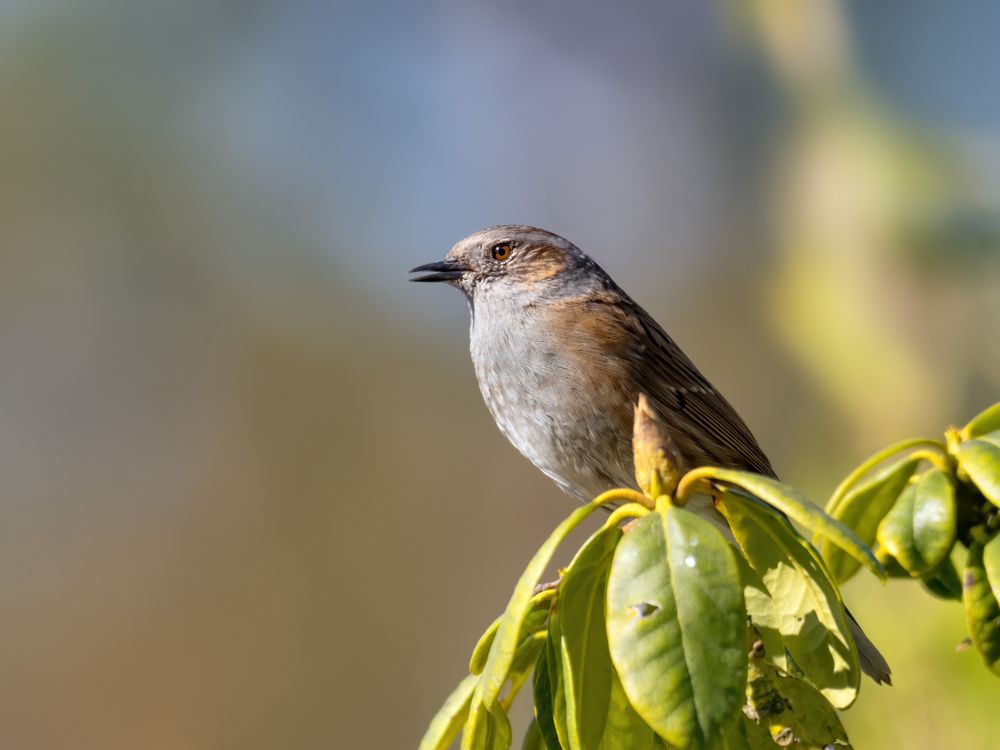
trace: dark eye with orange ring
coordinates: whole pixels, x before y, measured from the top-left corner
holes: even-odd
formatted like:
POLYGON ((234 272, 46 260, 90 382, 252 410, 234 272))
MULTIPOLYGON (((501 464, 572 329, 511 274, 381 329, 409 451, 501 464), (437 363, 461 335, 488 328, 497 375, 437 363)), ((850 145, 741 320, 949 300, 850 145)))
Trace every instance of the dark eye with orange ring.
POLYGON ((494 246, 491 250, 491 257, 495 260, 501 262, 506 261, 510 256, 512 251, 512 247, 510 243, 501 243, 494 246))

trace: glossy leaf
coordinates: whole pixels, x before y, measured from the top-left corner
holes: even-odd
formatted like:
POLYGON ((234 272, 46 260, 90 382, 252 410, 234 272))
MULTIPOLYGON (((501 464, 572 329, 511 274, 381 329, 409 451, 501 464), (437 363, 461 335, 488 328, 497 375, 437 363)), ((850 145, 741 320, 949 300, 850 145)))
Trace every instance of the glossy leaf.
POLYGON ((894 456, 919 450, 929 451, 943 455, 946 449, 944 444, 939 441, 917 438, 897 442, 875 453, 858 466, 840 483, 827 503, 828 512, 839 504, 840 500, 846 496, 859 482, 867 477, 871 472, 894 456))
POLYGON ((992 589, 995 598, 1000 602, 1000 534, 998 534, 984 544, 983 555, 983 566, 992 589))
POLYGON ((530 610, 534 588, 548 565, 557 547, 576 526, 600 506, 590 503, 577 509, 560 524, 535 554, 517 583, 497 630, 473 700, 474 704, 479 703, 490 705, 496 701, 507 677, 516 650, 521 638, 522 625, 530 610))
POLYGON ((936 568, 925 575, 921 580, 924 588, 936 597, 948 600, 961 601, 962 597, 962 582, 954 564, 950 558, 946 557, 936 568))
POLYGON ((522 750, 546 750, 546 746, 537 722, 534 718, 529 724, 522 742, 522 750))
POLYGON ((461 681, 432 720, 426 732, 419 745, 419 750, 446 750, 458 734, 467 718, 472 694, 478 680, 477 675, 469 675, 461 681))
POLYGON ((488 707, 482 703, 470 705, 470 714, 464 730, 461 746, 462 750, 508 750, 512 742, 512 730, 508 717, 498 703, 494 702, 488 707))
MULTIPOLYGON (((905 457, 884 467, 868 480, 856 486, 831 507, 827 506, 827 511, 833 518, 854 530, 862 542, 869 547, 874 544, 879 523, 891 509, 919 463, 919 458, 905 457)), ((860 567, 860 563, 822 535, 816 535, 813 540, 827 564, 831 574, 837 582, 844 582, 853 576, 860 567)))
POLYGON ((746 620, 742 586, 733 549, 711 523, 682 508, 667 506, 636 521, 617 546, 608 584, 608 633, 611 656, 629 701, 641 717, 673 748, 701 747, 716 739, 726 726, 736 720, 744 697, 746 669, 745 640, 746 620))
POLYGON ((562 750, 553 720, 552 686, 550 680, 550 672, 548 662, 548 643, 539 656, 534 673, 533 693, 534 701, 535 721, 544 744, 547 750, 562 750))
POLYGON ((719 505, 748 561, 761 577, 771 596, 774 607, 774 622, 769 624, 780 632, 786 648, 810 681, 838 708, 846 708, 855 700, 860 679, 859 657, 849 628, 849 622, 837 588, 830 578, 816 550, 796 532, 787 519, 759 503, 732 493, 724 493, 719 505))
POLYGON ((476 645, 470 658, 469 669, 470 674, 479 675, 484 668, 497 631, 503 616, 499 615, 493 622, 480 638, 476 645))
POLYGON ((652 740, 652 731, 638 716, 628 703, 610 658, 605 619, 605 605, 608 575, 616 547, 622 536, 622 531, 614 526, 601 530, 592 537, 573 561, 560 586, 557 610, 560 624, 563 688, 566 707, 566 731, 570 750, 601 750, 615 748, 648 748, 652 740))
POLYGON ((950 552, 956 540, 957 514, 954 486, 949 474, 940 469, 935 468, 927 471, 915 482, 905 489, 895 505, 882 521, 877 532, 879 544, 890 555, 912 576, 924 575, 937 566, 950 552))
POLYGON ((558 526, 535 554, 517 583, 511 598, 498 626, 484 667, 471 699, 468 719, 463 734, 462 750, 482 750, 478 742, 495 742, 497 738, 507 737, 508 747, 510 743, 510 726, 498 701, 500 692, 508 678, 516 652, 521 640, 522 627, 532 608, 534 588, 548 565, 557 547, 574 528, 602 504, 604 496, 600 500, 596 500, 577 509, 558 526))
POLYGON ((848 738, 835 710, 822 694, 806 682, 786 674, 766 660, 753 659, 749 667, 747 694, 748 704, 758 724, 777 745, 807 748, 849 748, 848 738))
POLYGON ((963 599, 970 638, 988 667, 996 674, 1000 674, 1000 604, 993 590, 984 562, 984 544, 975 541, 969 550, 963 577, 963 599))
POLYGON ((791 521, 799 524, 811 533, 821 535, 866 566, 880 578, 885 578, 885 572, 871 551, 852 530, 832 518, 796 490, 775 480, 754 473, 710 467, 690 471, 688 476, 712 479, 738 487, 788 516, 791 521))
POLYGON ((543 631, 533 633, 526 637, 519 646, 515 654, 509 674, 510 686, 505 696, 501 699, 500 704, 504 709, 508 710, 519 692, 531 674, 539 655, 546 645, 547 634, 543 631))
POLYGON ((960 442, 954 449, 954 453, 961 467, 984 496, 1000 508, 1000 446, 984 439, 973 439, 960 442))
MULTIPOLYGON (((532 597, 529 610, 523 621, 519 638, 519 645, 533 634, 545 629, 546 621, 548 617, 550 604, 555 592, 550 590, 539 593, 532 597)), ((503 615, 497 618, 480 638, 470 659, 469 670, 471 674, 481 674, 484 668, 503 615)))
POLYGON ((765 657, 787 671, 788 661, 783 640, 778 627, 780 621, 771 596, 761 577, 750 565, 742 555, 736 555, 744 590, 744 596, 746 608, 755 639, 759 639, 763 648, 765 657))
POLYGON ((1000 401, 977 415, 968 423, 962 429, 961 434, 964 439, 975 438, 985 434, 1000 431, 1000 401))
POLYGON ((567 707, 561 643, 561 614, 557 603, 549 619, 548 636, 546 647, 548 673, 551 696, 551 715, 558 742, 559 748, 569 748, 567 721, 567 707))

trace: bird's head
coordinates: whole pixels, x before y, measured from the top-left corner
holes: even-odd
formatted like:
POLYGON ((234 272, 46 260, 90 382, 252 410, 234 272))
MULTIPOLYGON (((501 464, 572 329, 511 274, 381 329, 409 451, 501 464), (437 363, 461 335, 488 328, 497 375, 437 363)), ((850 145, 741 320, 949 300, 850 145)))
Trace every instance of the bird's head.
POLYGON ((482 230, 467 237, 456 244, 443 260, 414 268, 410 273, 424 273, 410 280, 424 282, 447 282, 461 289, 471 300, 486 295, 517 295, 524 298, 552 295, 597 271, 603 277, 603 272, 584 254, 566 239, 542 229, 517 225, 501 225, 482 230))

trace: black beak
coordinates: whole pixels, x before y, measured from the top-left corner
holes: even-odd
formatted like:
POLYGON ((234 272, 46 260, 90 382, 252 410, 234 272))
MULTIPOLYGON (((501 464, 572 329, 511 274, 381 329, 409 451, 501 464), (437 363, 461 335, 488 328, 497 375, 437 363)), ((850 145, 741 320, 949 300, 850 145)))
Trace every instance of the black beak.
POLYGON ((466 270, 459 262, 452 260, 443 260, 422 265, 412 269, 408 273, 429 272, 424 275, 417 277, 410 278, 409 281, 422 282, 430 282, 451 281, 456 280, 462 277, 466 270))

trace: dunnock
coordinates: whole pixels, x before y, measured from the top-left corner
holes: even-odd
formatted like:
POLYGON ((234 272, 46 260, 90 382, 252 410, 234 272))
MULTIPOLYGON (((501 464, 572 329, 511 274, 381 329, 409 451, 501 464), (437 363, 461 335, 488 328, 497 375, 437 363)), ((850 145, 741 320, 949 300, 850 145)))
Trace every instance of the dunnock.
MULTIPOLYGON (((567 492, 585 501, 613 487, 635 487, 631 444, 634 408, 640 393, 645 393, 673 441, 682 463, 681 472, 705 464, 745 470, 776 477, 770 463, 743 420, 660 326, 613 281, 601 267, 572 243, 553 233, 529 226, 507 225, 485 229, 458 242, 443 260, 417 267, 410 272, 427 272, 412 281, 447 282, 465 293, 471 312, 471 354, 482 395, 500 430, 517 449, 567 492)), ((888 665, 859 628, 854 628, 864 670, 877 681, 888 681, 888 665)), ((710 505, 700 510, 712 514, 710 505)))

